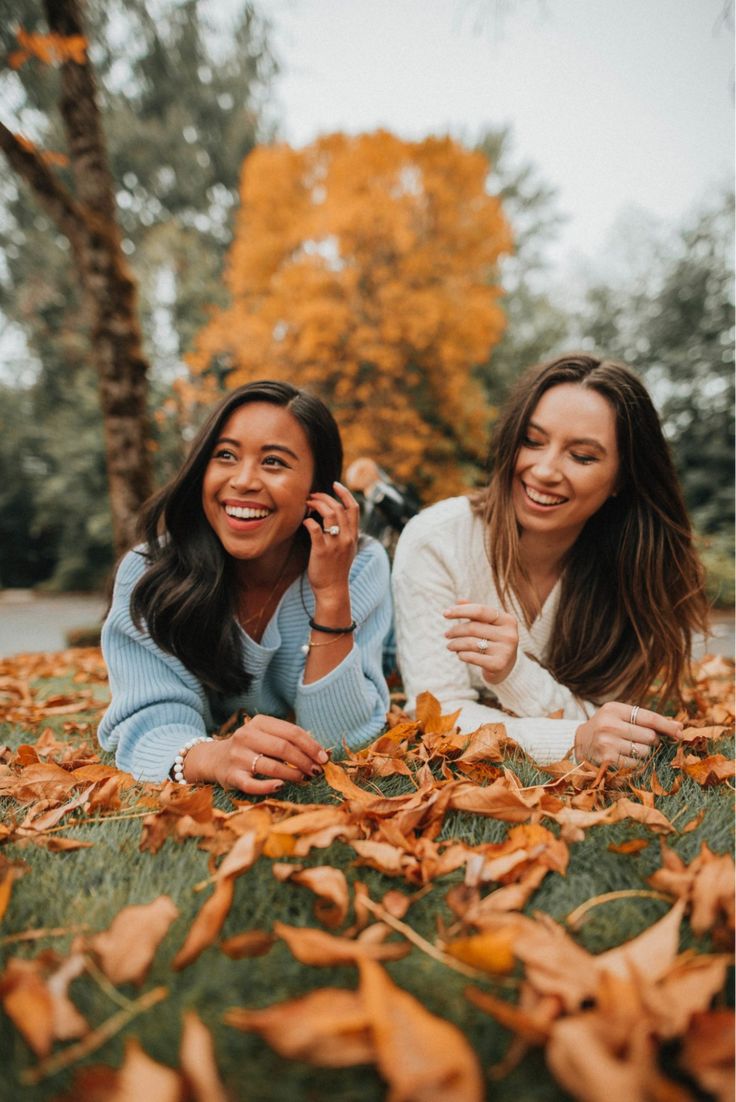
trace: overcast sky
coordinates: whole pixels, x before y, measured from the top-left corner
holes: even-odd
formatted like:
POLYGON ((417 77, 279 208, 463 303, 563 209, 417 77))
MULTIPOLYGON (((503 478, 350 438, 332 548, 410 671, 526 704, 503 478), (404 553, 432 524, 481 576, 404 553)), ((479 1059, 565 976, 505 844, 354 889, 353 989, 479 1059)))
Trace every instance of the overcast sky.
POLYGON ((608 236, 614 217, 632 203, 667 219, 678 220, 714 186, 732 180, 734 159, 733 30, 723 19, 724 0, 257 0, 256 7, 273 21, 272 40, 284 70, 277 86, 277 110, 284 138, 299 146, 331 130, 365 131, 382 125, 408 139, 449 132, 470 142, 486 128, 509 124, 514 134, 514 159, 535 162, 542 178, 558 188, 559 207, 569 217, 552 256, 558 262, 573 254, 592 255, 608 236))

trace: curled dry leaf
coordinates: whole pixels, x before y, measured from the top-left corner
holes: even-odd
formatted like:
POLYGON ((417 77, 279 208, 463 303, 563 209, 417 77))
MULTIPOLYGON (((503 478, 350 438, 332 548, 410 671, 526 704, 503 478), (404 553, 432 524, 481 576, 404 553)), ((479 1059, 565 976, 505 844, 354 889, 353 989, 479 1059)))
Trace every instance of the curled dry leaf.
POLYGON ((708 786, 718 784, 736 776, 736 763, 732 758, 728 758, 721 754, 716 754, 701 759, 692 755, 686 755, 682 762, 681 767, 684 772, 702 786, 708 786))
POLYGON ((286 1001, 261 1010, 231 1009, 224 1014, 224 1021, 231 1026, 246 1031, 259 1033, 278 1054, 289 1059, 301 1060, 319 1066, 344 1067, 373 1062, 375 1058, 375 1048, 367 1014, 361 997, 357 992, 334 988, 322 988, 303 997, 286 1001))
POLYGON ((580 1102, 608 1102, 612 1098, 626 1099, 626 1102, 647 1102, 656 1095, 651 1095, 647 1086, 658 1078, 654 1043, 644 1030, 631 1037, 630 1041, 622 1051, 612 1051, 608 1041, 605 1023, 599 1015, 591 1013, 578 1015, 561 1020, 553 1025, 545 1053, 547 1063, 558 1082, 580 1102))
POLYGON ((315 905, 315 913, 319 920, 328 926, 335 927, 342 924, 347 914, 349 903, 349 889, 343 872, 331 866, 317 866, 305 869, 295 865, 287 866, 290 871, 288 875, 278 877, 303 886, 315 893, 319 898, 315 905))
POLYGON ((734 930, 734 891, 735 869, 734 860, 731 854, 714 855, 704 842, 697 857, 688 865, 670 848, 662 844, 663 866, 649 878, 648 882, 656 889, 686 901, 691 910, 690 922, 694 932, 700 934, 714 930, 721 922, 728 931, 734 930))
MULTIPOLYGON (((388 943, 366 939, 357 941, 347 937, 338 937, 317 929, 289 926, 277 921, 274 925, 274 934, 285 941, 294 957, 302 963, 313 966, 325 966, 356 963, 359 959, 392 960, 400 959, 411 951, 411 946, 405 942, 388 943)), ((391 931, 385 926, 381 932, 383 937, 391 931)))
POLYGON ((470 764, 482 762, 503 762, 508 756, 510 748, 518 748, 518 744, 507 736, 505 724, 484 724, 468 737, 467 745, 457 759, 457 763, 470 764))
POLYGON ((85 1035, 89 1028, 87 1022, 68 997, 68 985, 84 969, 84 958, 76 953, 49 975, 54 955, 45 954, 35 960, 10 958, 0 978, 0 997, 5 1011, 36 1056, 43 1058, 48 1055, 54 1042, 71 1040, 85 1035))
POLYGON ((380 964, 364 958, 359 960, 361 982, 358 992, 327 988, 262 1010, 230 1009, 224 1021, 237 1028, 258 1032, 280 1055, 322 1066, 343 1067, 374 1061, 390 1088, 389 1097, 396 1102, 481 1102, 483 1095, 482 1077, 476 1055, 458 1028, 428 1012, 413 996, 394 985, 380 964))
POLYGON ((359 965, 361 977, 360 995, 368 1015, 374 1040, 379 1071, 390 1087, 390 1098, 396 1102, 480 1102, 484 1097, 483 1079, 477 1057, 462 1033, 454 1025, 432 1014, 410 994, 395 985, 381 966, 370 960, 360 960, 359 965))
POLYGON ((232 959, 240 959, 261 956, 269 952, 274 943, 273 935, 263 930, 251 930, 233 936, 219 943, 219 948, 232 959))
POLYGON ((14 876, 12 868, 8 868, 0 879, 0 922, 1 922, 10 902, 11 895, 14 876))
POLYGON ((174 920, 178 917, 179 912, 171 897, 162 894, 149 904, 128 906, 119 912, 108 929, 88 939, 87 946, 97 959, 101 968, 110 981, 116 985, 129 982, 139 985, 144 981, 156 952, 174 920))
POLYGON ((515 964, 513 946, 519 929, 514 923, 491 930, 487 930, 471 937, 455 939, 444 946, 444 951, 455 958, 480 970, 495 974, 507 974, 513 971, 515 964))
POLYGON ((552 1022, 557 1016, 557 1000, 547 1000, 555 1005, 552 1015, 544 1016, 536 1011, 530 1011, 492 995, 477 988, 470 987, 465 990, 466 997, 475 1005, 490 1015, 507 1029, 515 1033, 525 1041, 533 1045, 542 1045, 548 1039, 552 1022))
POLYGON ((32 961, 10 958, 0 979, 0 998, 6 1013, 37 1057, 44 1057, 49 1053, 54 1039, 53 1012, 52 998, 38 965, 32 961))
POLYGON ((154 1099, 158 1102, 181 1102, 183 1085, 181 1077, 176 1071, 155 1061, 147 1055, 135 1038, 127 1038, 125 1044, 125 1054, 123 1063, 118 1073, 114 1091, 109 1097, 109 1102, 125 1102, 129 1099, 154 1099))
POLYGON ((703 1090, 709 1092, 719 1102, 729 1102, 733 1097, 734 1063, 734 1038, 736 1034, 734 1011, 729 1009, 718 1009, 694 1015, 684 1039, 679 1061, 681 1067, 694 1078, 703 1090))
POLYGON ((211 945, 221 930, 231 906, 234 893, 234 885, 232 877, 216 881, 214 893, 203 904, 187 934, 185 941, 172 962, 172 968, 177 971, 186 967, 199 957, 203 950, 211 945))
POLYGON ((210 1032, 195 1012, 188 1010, 185 1014, 180 1049, 180 1067, 195 1102, 228 1102, 228 1097, 223 1085, 216 1065, 214 1045, 210 1032))

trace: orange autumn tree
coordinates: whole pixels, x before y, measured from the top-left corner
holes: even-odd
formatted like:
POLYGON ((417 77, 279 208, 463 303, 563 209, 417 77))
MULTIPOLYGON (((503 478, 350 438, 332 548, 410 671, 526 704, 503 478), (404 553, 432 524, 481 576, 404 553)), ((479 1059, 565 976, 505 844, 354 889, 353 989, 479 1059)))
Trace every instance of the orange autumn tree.
POLYGON ((443 497, 464 487, 485 456, 490 410, 473 373, 502 335, 505 318, 498 302, 497 261, 511 247, 511 236, 498 199, 487 192, 488 159, 446 137, 408 143, 385 131, 358 136, 331 134, 298 151, 284 144, 256 149, 245 162, 241 186, 241 208, 225 277, 232 304, 215 312, 200 334, 190 360, 195 388, 205 398, 225 371, 228 388, 263 377, 286 379, 319 393, 329 403, 343 430, 348 460, 364 453, 375 457, 400 480, 412 480, 427 498, 443 497))

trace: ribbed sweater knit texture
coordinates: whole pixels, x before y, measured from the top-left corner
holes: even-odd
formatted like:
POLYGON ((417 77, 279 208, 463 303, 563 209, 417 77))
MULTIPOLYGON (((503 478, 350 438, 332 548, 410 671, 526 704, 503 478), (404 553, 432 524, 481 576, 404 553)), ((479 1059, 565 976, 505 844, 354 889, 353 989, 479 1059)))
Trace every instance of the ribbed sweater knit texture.
POLYGON ((282 597, 259 643, 241 630, 242 666, 253 678, 247 691, 233 697, 209 692, 179 660, 161 650, 145 631, 139 631, 131 621, 130 594, 147 566, 142 548, 134 549, 123 558, 117 572, 112 604, 102 630, 102 648, 109 674, 112 698, 97 732, 103 749, 115 752, 118 767, 140 779, 158 781, 166 777, 180 748, 192 738, 211 733, 236 711, 289 718, 306 729, 325 747, 359 747, 377 735, 384 725, 390 697, 382 671, 382 647, 391 625, 389 566, 386 552, 376 541, 364 536, 351 568, 349 584, 353 617, 358 624, 351 651, 335 669, 315 683, 302 683, 306 657, 301 649, 310 637, 309 618, 314 612, 314 596, 305 574, 295 580, 282 597))
POLYGON ((514 601, 507 610, 519 620, 519 645, 516 663, 505 680, 492 686, 485 682, 478 667, 468 665, 447 649, 445 634, 451 623, 441 614, 461 598, 502 609, 485 548, 483 519, 473 514, 468 499, 460 496, 437 503, 410 520, 399 539, 393 566, 393 587, 399 667, 408 699, 407 708, 413 712, 417 693, 428 689, 441 703, 446 713, 461 709, 458 724, 467 733, 486 723, 502 722, 512 738, 542 765, 562 758, 573 746, 576 729, 597 709, 595 704, 579 700, 542 666, 555 623, 561 588, 558 581, 531 627, 527 628, 520 608, 514 601), (518 718, 513 718, 480 699, 490 695, 518 718), (557 713, 561 718, 546 718, 557 713))

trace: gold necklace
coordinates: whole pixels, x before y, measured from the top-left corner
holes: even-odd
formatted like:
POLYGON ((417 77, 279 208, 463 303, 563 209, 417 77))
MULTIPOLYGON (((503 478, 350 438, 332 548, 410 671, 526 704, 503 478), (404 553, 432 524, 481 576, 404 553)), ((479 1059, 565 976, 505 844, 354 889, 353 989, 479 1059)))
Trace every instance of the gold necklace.
MULTIPOLYGON (((246 617, 238 616, 239 622, 246 631, 255 622, 253 635, 259 635, 263 625, 262 621, 267 610, 285 576, 287 567, 290 561, 293 549, 293 544, 285 559, 274 584, 265 601, 256 612, 246 617)), ((242 586, 246 596, 248 592, 248 586, 242 586)))

